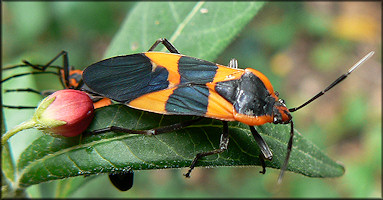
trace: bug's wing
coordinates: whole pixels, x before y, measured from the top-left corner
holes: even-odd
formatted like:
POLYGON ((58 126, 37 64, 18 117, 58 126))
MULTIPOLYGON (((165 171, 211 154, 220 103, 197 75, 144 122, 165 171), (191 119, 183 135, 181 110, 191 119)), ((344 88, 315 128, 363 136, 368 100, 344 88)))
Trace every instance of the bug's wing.
POLYGON ((149 52, 124 56, 119 56, 107 59, 94 64, 86 68, 83 73, 83 80, 87 87, 94 92, 100 95, 128 105, 135 108, 163 114, 172 114, 204 116, 225 119, 230 118, 232 110, 232 105, 215 92, 214 87, 209 87, 208 84, 232 74, 238 70, 228 68, 206 61, 178 54, 165 53, 161 52, 149 52))
POLYGON ((176 87, 181 84, 204 84, 213 81, 217 68, 216 64, 206 61, 177 54, 158 52, 149 52, 145 53, 135 54, 130 55, 113 57, 93 64, 86 68, 83 73, 83 80, 86 86, 92 91, 102 96, 107 97, 119 102, 126 103, 145 94, 176 87))
POLYGON ((187 85, 180 85, 176 87, 146 94, 129 102, 127 105, 139 109, 162 114, 187 115, 203 116, 225 120, 233 120, 233 105, 207 86, 203 85, 185 84, 187 85))
POLYGON ((90 88, 94 92, 102 96, 107 97, 116 101, 124 103, 136 98, 144 94, 165 89, 169 86, 168 75, 168 71, 164 68, 159 68, 153 69, 151 61, 149 58, 142 54, 131 54, 133 55, 119 56, 100 61, 86 68, 83 73, 83 80, 86 86, 90 88))

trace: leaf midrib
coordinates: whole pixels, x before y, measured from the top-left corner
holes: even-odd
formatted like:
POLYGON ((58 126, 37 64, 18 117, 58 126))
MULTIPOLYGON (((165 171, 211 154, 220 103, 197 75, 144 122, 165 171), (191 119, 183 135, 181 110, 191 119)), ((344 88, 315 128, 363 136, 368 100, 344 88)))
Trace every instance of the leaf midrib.
MULTIPOLYGON (((20 171, 18 178, 17 184, 19 184, 18 181, 22 179, 23 175, 28 169, 33 167, 33 166, 50 158, 67 153, 76 149, 85 148, 103 143, 110 142, 116 140, 120 140, 125 139, 129 137, 139 137, 142 135, 130 134, 125 134, 123 135, 94 141, 84 144, 74 146, 57 151, 51 154, 49 154, 41 158, 30 162, 24 169, 20 171)), ((316 159, 316 157, 313 157, 308 154, 304 151, 293 146, 294 151, 297 151, 303 155, 316 161, 331 167, 331 165, 329 165, 320 160, 316 159)), ((214 127, 219 128, 223 127, 221 125, 207 124, 203 124, 199 125, 192 125, 186 128, 195 128, 214 127)), ((265 137, 275 141, 279 143, 279 144, 286 145, 287 143, 282 141, 279 139, 275 137, 269 136, 271 135, 262 134, 262 137, 265 137)), ((237 126, 229 126, 230 129, 236 129, 245 132, 249 135, 250 131, 247 129, 237 126)), ((253 155, 247 153, 238 145, 240 149, 243 152, 249 155, 250 156, 255 157, 257 156, 253 155)), ((300 133, 296 131, 295 133, 296 133, 300 135, 300 133)))
MULTIPOLYGON (((174 42, 178 37, 181 33, 182 31, 185 27, 195 15, 197 12, 202 6, 202 5, 206 3, 203 1, 201 1, 197 3, 196 4, 191 11, 178 26, 175 30, 172 36, 170 36, 169 41, 169 42, 174 43, 174 42)), ((165 51, 165 47, 161 50, 164 51, 165 51)))

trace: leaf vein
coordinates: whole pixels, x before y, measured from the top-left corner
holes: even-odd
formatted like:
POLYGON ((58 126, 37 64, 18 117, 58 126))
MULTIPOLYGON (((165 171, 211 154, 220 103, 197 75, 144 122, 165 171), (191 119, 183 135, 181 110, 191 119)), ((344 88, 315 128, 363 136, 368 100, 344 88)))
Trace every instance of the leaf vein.
POLYGON ((73 163, 76 168, 78 168, 79 171, 81 171, 81 173, 84 173, 84 169, 83 171, 78 165, 70 156, 69 154, 68 156, 67 156, 69 160, 73 163))
MULTIPOLYGON (((202 6, 206 2, 200 1, 195 5, 191 11, 185 18, 178 26, 173 34, 170 38, 169 40, 172 44, 177 39, 182 32, 185 27, 196 14, 198 11, 202 6)), ((165 48, 163 48, 163 51, 165 51, 165 48)))
POLYGON ((100 157, 112 166, 112 167, 117 168, 114 164, 100 154, 97 150, 97 148, 94 148, 94 150, 97 154, 98 156, 99 154, 99 158, 100 157))
POLYGON ((170 12, 172 15, 175 21, 175 22, 179 24, 180 23, 179 19, 180 21, 180 17, 177 13, 177 9, 175 7, 173 2, 168 2, 170 8, 170 12))

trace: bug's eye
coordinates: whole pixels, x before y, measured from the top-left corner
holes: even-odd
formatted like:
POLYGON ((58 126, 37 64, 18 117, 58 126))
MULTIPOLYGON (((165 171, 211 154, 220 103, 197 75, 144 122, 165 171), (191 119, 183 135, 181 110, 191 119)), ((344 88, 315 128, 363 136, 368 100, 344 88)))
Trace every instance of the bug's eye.
POLYGON ((274 116, 273 119, 273 123, 276 124, 280 122, 280 118, 279 120, 278 116, 274 116))

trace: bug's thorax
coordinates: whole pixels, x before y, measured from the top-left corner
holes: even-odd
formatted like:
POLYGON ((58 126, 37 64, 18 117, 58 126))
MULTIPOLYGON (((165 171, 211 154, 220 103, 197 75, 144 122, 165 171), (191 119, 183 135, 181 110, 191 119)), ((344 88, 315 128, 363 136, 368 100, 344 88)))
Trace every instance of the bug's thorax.
POLYGON ((275 93, 271 84, 267 77, 258 71, 250 68, 247 68, 241 78, 234 80, 221 82, 217 84, 215 90, 233 105, 233 116, 235 120, 252 126, 255 125, 261 125, 267 123, 287 123, 291 120, 291 116, 282 99, 279 99, 275 93))
POLYGON ((266 123, 282 124, 286 124, 290 122, 292 118, 289 112, 282 99, 277 99, 272 102, 273 98, 268 98, 272 101, 266 103, 260 108, 260 104, 254 103, 250 103, 249 106, 244 107, 238 111, 234 108, 233 114, 235 120, 246 124, 251 126, 255 126, 262 125, 266 123), (262 114, 258 111, 261 110, 266 113, 262 114))
POLYGON ((74 88, 78 87, 80 80, 81 82, 82 76, 82 71, 80 70, 75 70, 72 66, 69 72, 68 77, 65 77, 65 73, 64 70, 61 70, 60 72, 62 76, 61 79, 64 80, 68 79, 68 82, 65 83, 65 87, 68 88, 74 88))

